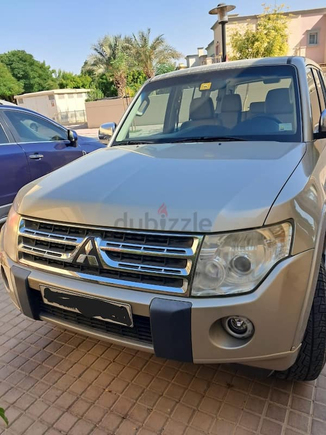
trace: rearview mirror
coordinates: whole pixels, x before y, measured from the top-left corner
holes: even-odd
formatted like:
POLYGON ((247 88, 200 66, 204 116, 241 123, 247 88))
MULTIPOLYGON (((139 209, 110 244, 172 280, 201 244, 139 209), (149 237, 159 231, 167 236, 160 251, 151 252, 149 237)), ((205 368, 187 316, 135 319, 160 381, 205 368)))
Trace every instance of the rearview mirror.
POLYGON ((77 131, 72 130, 68 130, 68 139, 70 142, 70 146, 75 147, 77 147, 77 144, 78 136, 76 132, 77 131))
POLYGON ((139 107, 138 112, 137 110, 136 116, 143 116, 147 109, 148 109, 150 102, 149 98, 147 96, 142 102, 139 107))

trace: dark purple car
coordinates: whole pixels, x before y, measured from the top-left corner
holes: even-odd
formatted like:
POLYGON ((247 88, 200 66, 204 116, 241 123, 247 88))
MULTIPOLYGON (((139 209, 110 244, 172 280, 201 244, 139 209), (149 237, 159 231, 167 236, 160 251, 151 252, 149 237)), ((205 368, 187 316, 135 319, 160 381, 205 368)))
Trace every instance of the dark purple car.
POLYGON ((22 186, 90 152, 105 146, 93 138, 78 136, 76 132, 68 129, 57 123, 35 112, 12 105, 0 105, 0 223, 4 221, 16 194, 22 186))

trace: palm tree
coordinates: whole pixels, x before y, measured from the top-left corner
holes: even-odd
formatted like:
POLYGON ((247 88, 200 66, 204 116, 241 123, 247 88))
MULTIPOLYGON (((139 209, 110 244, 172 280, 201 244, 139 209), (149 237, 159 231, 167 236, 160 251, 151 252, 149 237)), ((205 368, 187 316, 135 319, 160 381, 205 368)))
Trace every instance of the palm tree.
POLYGON ((144 72, 147 78, 151 78, 155 75, 157 67, 162 64, 170 64, 173 60, 177 60, 183 55, 171 46, 167 44, 163 35, 156 36, 151 42, 151 29, 148 28, 147 31, 139 31, 137 37, 134 33, 131 37, 126 37, 124 46, 129 56, 133 61, 136 66, 144 72))
POLYGON ((127 56, 123 49, 124 45, 124 39, 119 35, 109 36, 111 35, 106 35, 95 44, 92 47, 94 53, 89 56, 84 66, 83 65, 84 70, 88 70, 94 72, 95 75, 107 74, 110 79, 112 79, 120 97, 124 97, 127 79, 128 66, 127 63, 127 56))

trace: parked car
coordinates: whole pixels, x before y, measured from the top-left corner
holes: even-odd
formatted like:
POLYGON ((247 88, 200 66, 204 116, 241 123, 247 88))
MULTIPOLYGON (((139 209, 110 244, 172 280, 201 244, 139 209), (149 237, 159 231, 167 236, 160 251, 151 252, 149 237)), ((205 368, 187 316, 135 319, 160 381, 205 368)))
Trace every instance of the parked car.
POLYGON ((0 174, 1 178, 0 185, 0 223, 4 221, 16 194, 21 187, 37 178, 41 177, 87 153, 103 147, 101 143, 93 138, 78 136, 76 132, 72 131, 37 113, 14 105, 8 105, 0 104, 0 174))
POLYGON ((141 89, 117 128, 108 147, 26 186, 19 192, 1 235, 1 273, 6 287, 15 305, 27 316, 36 320, 44 320, 118 344, 155 353, 159 357, 197 363, 215 363, 236 362, 275 371, 281 378, 307 380, 316 379, 325 364, 326 318, 325 234, 326 230, 326 91, 322 71, 316 63, 299 56, 223 63, 154 77, 141 89))

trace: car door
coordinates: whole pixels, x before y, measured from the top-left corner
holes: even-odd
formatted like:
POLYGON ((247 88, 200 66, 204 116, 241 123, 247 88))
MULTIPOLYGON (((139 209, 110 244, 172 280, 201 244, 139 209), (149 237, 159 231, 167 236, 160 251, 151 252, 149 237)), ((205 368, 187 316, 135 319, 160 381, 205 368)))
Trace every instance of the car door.
POLYGON ((64 165, 80 157, 84 154, 81 148, 72 143, 68 138, 67 129, 57 124, 42 116, 27 111, 14 109, 6 109, 3 111, 9 126, 17 142, 25 152, 29 164, 31 176, 33 180, 47 174, 64 165))
POLYGON ((22 148, 18 144, 14 142, 13 138, 10 133, 6 128, 0 116, 0 223, 4 220, 8 213, 10 207, 19 189, 29 182, 31 181, 28 163, 26 156, 22 148))

